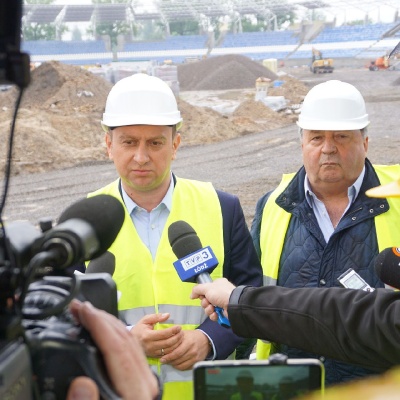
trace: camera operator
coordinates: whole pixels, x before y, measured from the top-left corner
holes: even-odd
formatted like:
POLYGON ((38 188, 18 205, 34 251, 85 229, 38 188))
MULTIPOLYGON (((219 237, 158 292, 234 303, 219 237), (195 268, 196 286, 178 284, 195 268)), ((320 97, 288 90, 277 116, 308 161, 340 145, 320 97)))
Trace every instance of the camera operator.
MULTIPOLYGON (((129 334, 124 324, 111 314, 95 308, 88 302, 83 303, 73 299, 70 306, 70 310, 73 315, 90 333, 103 355, 109 376, 118 394, 125 400, 142 400, 158 398, 159 390, 157 379, 149 367, 142 348, 133 336, 129 334)), ((66 400, 99 400, 99 391, 94 381, 87 377, 78 377, 71 383, 66 400)))

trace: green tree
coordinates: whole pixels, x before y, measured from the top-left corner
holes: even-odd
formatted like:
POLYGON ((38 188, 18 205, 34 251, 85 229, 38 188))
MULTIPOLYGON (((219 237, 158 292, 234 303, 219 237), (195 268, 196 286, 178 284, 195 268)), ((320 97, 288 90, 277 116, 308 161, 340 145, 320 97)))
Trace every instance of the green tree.
POLYGON ((82 33, 80 29, 76 26, 75 26, 72 31, 72 40, 77 41, 82 41, 82 33))
POLYGON ((358 20, 349 21, 344 25, 354 26, 359 25, 363 25, 372 24, 373 22, 371 18, 367 17, 366 19, 358 20))
POLYGON ((277 20, 277 25, 278 29, 282 27, 282 25, 287 24, 292 25, 294 22, 296 17, 296 13, 293 11, 288 11, 279 13, 276 14, 277 20))
POLYGON ((24 26, 22 30, 23 36, 25 41, 32 40, 56 40, 56 28, 54 24, 45 24, 33 23, 29 23, 24 26))
MULTIPOLYGON (((88 33, 98 38, 99 37, 106 39, 106 47, 110 46, 110 51, 112 51, 114 60, 118 59, 117 53, 120 47, 121 39, 126 35, 130 34, 135 35, 136 33, 136 26, 132 23, 127 22, 129 21, 116 21, 112 22, 102 22, 98 23, 94 26, 88 29, 88 33)), ((92 0, 92 4, 130 4, 131 0, 92 0)))
MULTIPOLYGON (((59 39, 64 32, 68 31, 66 24, 61 24, 57 26, 55 22, 49 23, 45 23, 29 22, 29 18, 27 22, 23 22, 22 27, 22 33, 24 40, 54 40, 59 39)), ((38 5, 42 4, 44 5, 53 4, 56 0, 24 0, 24 4, 34 4, 38 5)))
POLYGON ((309 10, 306 14, 306 16, 305 18, 311 21, 326 21, 326 15, 320 11, 316 9, 311 9, 313 10, 309 10))
POLYGON ((199 22, 195 20, 183 20, 181 21, 174 21, 169 23, 169 27, 171 35, 197 35, 199 32, 199 22))

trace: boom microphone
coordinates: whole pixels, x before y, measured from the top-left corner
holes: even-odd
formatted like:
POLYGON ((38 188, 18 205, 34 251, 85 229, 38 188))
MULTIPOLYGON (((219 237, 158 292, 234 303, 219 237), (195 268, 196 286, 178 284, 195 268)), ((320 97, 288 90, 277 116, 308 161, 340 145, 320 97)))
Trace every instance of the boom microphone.
POLYGON ((52 267, 63 268, 98 257, 106 251, 114 241, 118 233, 122 226, 125 216, 124 208, 118 199, 109 195, 99 195, 81 200, 68 207, 60 216, 58 225, 48 231, 38 240, 34 244, 35 252, 43 252, 47 253, 46 260, 52 267))
POLYGON ((400 289, 400 247, 393 247, 391 248, 387 248, 380 252, 377 257, 375 261, 375 270, 379 278, 386 284, 397 289, 400 289))
MULTIPOLYGON (((168 236, 171 247, 178 260, 174 262, 174 266, 179 276, 183 282, 204 283, 213 282, 210 274, 218 264, 218 261, 209 245, 203 249, 200 239, 193 228, 187 223, 183 221, 176 221, 169 226, 168 232, 168 236)), ((223 314, 223 310, 219 307, 214 307, 218 317, 218 321, 221 326, 228 328, 230 327, 229 321, 223 314)))

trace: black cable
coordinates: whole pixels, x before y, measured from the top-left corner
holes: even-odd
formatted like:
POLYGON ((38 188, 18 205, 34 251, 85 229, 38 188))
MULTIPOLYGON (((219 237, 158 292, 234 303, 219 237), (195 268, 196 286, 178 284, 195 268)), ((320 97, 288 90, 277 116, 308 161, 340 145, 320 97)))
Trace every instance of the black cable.
POLYGON ((19 109, 24 91, 21 87, 15 104, 13 117, 11 125, 8 147, 8 153, 7 160, 5 168, 5 172, 4 185, 3 195, 0 207, 0 222, 2 222, 1 219, 2 212, 5 205, 7 195, 8 191, 11 172, 11 166, 12 160, 13 146, 15 127, 18 110, 19 109))
MULTIPOLYGON (((4 187, 3 192, 3 196, 0 205, 0 237, 2 243, 4 247, 4 265, 12 271, 15 265, 12 252, 8 241, 6 237, 6 233, 2 217, 2 212, 4 208, 8 191, 11 172, 11 168, 14 136, 15 127, 18 110, 20 106, 24 89, 20 87, 19 93, 15 103, 15 106, 11 126, 9 138, 7 159, 5 167, 4 187)), ((14 304, 15 300, 16 299, 12 298, 11 300, 14 304)), ((19 310, 15 310, 18 314, 19 310)))

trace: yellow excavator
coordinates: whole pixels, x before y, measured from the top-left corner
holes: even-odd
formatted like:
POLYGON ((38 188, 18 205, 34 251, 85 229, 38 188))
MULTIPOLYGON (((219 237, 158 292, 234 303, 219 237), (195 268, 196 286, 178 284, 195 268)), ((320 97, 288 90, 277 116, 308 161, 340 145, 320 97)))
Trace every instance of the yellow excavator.
POLYGON ((312 48, 312 63, 310 67, 311 72, 316 73, 332 73, 334 69, 333 64, 333 59, 329 58, 323 58, 322 53, 318 50, 314 48, 312 48))

